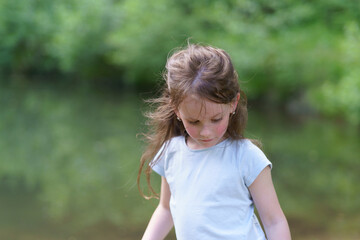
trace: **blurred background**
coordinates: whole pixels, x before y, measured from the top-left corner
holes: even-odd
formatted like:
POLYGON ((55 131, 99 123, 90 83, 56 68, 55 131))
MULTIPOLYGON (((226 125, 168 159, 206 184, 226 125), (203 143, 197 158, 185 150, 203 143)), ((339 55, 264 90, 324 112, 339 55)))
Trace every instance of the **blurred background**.
MULTIPOLYGON (((140 239, 150 217, 157 204, 157 200, 146 201, 139 195, 136 184, 139 161, 144 145, 137 134, 147 130, 143 113, 147 108, 143 100, 154 96, 162 83, 161 74, 169 52, 177 47, 186 45, 188 37, 192 43, 205 43, 225 49, 231 56, 240 77, 240 83, 249 100, 249 117, 247 137, 259 139, 263 144, 263 150, 274 165, 273 178, 282 207, 288 219, 294 239, 360 239, 360 21, 360 3, 352 0, 319 0, 315 1, 285 0, 197 0, 142 0, 0 0, 0 239, 25 240, 140 239)), ((159 177, 154 174, 153 185, 158 189, 159 177)), ((173 234, 167 239, 175 239, 173 234)))

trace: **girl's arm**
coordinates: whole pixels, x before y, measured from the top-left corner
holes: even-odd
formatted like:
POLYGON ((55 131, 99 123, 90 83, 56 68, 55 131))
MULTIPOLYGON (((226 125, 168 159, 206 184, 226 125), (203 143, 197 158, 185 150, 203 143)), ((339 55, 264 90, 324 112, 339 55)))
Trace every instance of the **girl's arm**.
POLYGON ((173 226, 173 222, 169 206, 170 197, 171 195, 169 186, 165 178, 162 176, 161 188, 160 201, 158 206, 153 214, 145 232, 143 236, 142 240, 160 240, 165 238, 173 226))
POLYGON ((273 184, 271 176, 271 171, 270 167, 266 167, 259 175, 255 180, 250 186, 249 189, 262 222, 267 236, 268 240, 290 240, 291 238, 289 227, 285 216, 280 206, 273 184))

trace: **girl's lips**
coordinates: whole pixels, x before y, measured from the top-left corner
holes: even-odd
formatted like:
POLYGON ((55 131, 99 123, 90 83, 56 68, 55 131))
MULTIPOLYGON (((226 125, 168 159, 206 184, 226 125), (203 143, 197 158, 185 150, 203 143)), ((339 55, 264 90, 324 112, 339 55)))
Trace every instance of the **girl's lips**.
POLYGON ((207 139, 209 140, 200 140, 204 142, 209 142, 213 140, 211 139, 207 139))

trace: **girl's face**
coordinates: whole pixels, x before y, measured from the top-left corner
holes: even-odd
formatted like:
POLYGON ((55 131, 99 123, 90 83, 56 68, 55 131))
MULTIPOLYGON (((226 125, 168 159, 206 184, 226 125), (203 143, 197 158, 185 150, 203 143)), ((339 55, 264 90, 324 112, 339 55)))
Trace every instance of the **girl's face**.
POLYGON ((181 119, 186 130, 189 135, 187 142, 188 147, 192 149, 202 149, 211 147, 224 140, 224 136, 228 127, 230 114, 236 109, 236 105, 240 96, 238 93, 237 100, 230 104, 221 104, 215 103, 206 99, 200 98, 195 95, 189 95, 180 104, 176 112, 177 116, 181 119))

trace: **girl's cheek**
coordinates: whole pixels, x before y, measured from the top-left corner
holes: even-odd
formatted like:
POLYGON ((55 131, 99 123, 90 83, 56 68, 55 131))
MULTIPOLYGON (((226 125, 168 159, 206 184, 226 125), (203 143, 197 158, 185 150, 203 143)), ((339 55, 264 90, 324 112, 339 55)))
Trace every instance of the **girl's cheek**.
POLYGON ((196 135, 196 129, 193 128, 195 127, 187 126, 185 128, 188 134, 192 136, 195 135, 196 135))
POLYGON ((224 121, 223 123, 219 124, 216 130, 218 135, 220 135, 226 132, 226 131, 228 127, 228 121, 224 121))

